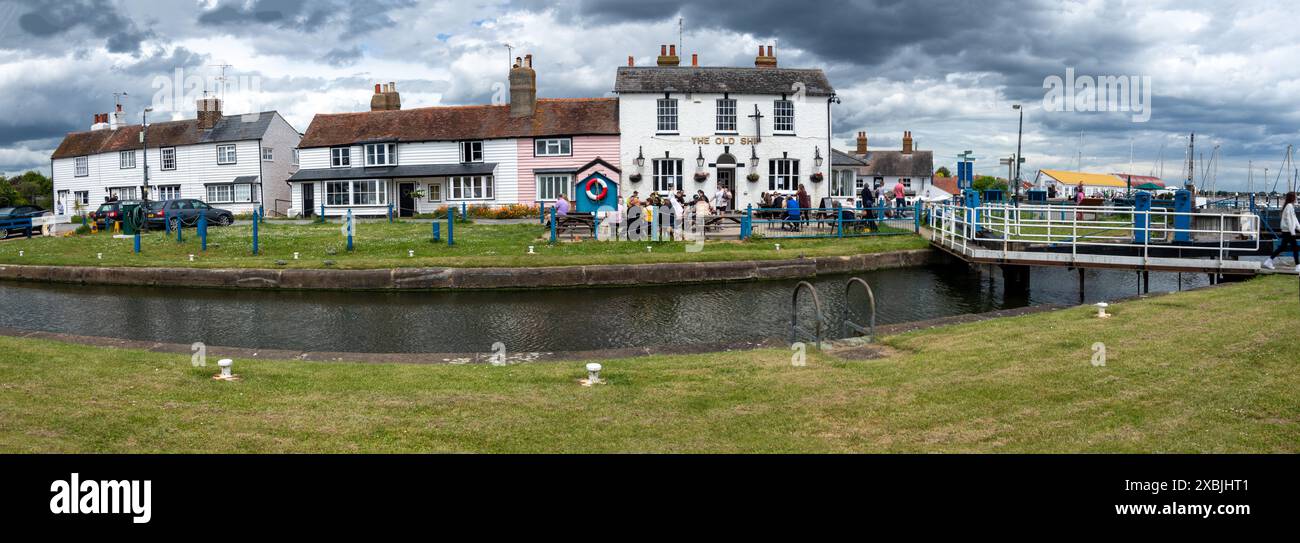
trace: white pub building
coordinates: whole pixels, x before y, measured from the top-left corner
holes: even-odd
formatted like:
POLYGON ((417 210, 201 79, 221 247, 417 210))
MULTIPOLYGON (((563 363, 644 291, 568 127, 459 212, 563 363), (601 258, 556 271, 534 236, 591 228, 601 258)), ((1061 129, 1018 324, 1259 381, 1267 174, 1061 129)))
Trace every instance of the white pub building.
POLYGON ((628 198, 635 191, 643 198, 653 192, 668 194, 681 189, 689 196, 702 189, 711 200, 720 187, 728 187, 734 196, 733 209, 742 210, 749 204, 759 207, 763 192, 793 194, 803 184, 815 207, 830 194, 830 104, 835 101, 835 93, 822 70, 779 68, 772 47, 760 46, 754 67, 701 67, 695 54, 690 66, 680 66, 675 46, 662 46, 655 67, 637 67, 629 56, 629 65, 618 69, 615 88, 619 101, 622 177, 620 194, 628 198))

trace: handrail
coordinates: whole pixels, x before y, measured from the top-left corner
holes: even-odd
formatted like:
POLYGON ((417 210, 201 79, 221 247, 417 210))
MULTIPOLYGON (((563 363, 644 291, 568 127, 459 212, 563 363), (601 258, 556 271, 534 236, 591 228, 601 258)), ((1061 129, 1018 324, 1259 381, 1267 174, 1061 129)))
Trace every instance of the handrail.
POLYGON ((866 334, 868 343, 874 340, 874 330, 876 318, 876 304, 873 291, 866 281, 858 277, 853 277, 848 280, 845 289, 845 319, 842 326, 844 335, 849 336, 853 331, 862 334, 866 334), (853 313, 852 306, 849 302, 849 295, 854 284, 861 284, 867 294, 870 310, 868 324, 865 328, 853 321, 853 313))
POLYGON ((817 291, 815 287, 807 281, 800 281, 795 288, 792 299, 792 303, 790 333, 790 341, 792 344, 798 341, 801 331, 798 326, 798 304, 800 291, 806 289, 811 292, 816 316, 816 323, 815 334, 811 336, 816 341, 816 345, 819 349, 823 341, 824 333, 825 318, 817 291))

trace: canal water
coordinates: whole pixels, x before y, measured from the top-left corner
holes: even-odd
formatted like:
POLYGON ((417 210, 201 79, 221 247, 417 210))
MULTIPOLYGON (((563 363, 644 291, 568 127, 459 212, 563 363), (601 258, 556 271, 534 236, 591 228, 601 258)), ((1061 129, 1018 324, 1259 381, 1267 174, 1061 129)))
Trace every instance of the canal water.
MULTIPOLYGON (((487 352, 499 341, 511 352, 544 352, 735 343, 785 337, 790 317, 792 293, 797 280, 703 285, 557 290, 451 292, 366 292, 262 291, 90 286, 0 282, 0 327, 184 344, 198 341, 217 346, 340 352, 411 353, 454 353, 487 352)), ((877 324, 890 324, 1043 304, 1075 304, 1079 302, 1077 272, 1056 268, 1034 268, 1028 292, 1006 292, 1000 273, 971 271, 961 266, 882 270, 857 275, 869 281, 877 301, 877 324)), ((1088 270, 1086 301, 1090 304, 1138 294, 1138 276, 1135 272, 1088 270)), ((814 279, 828 318, 837 327, 845 306, 845 276, 814 279)), ((1151 273, 1151 292, 1179 290, 1179 274, 1151 273)), ((1182 290, 1207 285, 1206 275, 1182 274, 1182 290)))

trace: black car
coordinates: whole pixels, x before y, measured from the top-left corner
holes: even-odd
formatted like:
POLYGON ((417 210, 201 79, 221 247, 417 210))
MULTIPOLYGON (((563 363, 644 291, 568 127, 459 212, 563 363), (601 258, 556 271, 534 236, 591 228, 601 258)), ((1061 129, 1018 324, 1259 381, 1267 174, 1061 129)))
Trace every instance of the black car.
POLYGON ((88 214, 89 219, 95 222, 98 228, 102 229, 105 228, 106 220, 110 219, 114 222, 120 222, 124 220, 123 211, 123 205, 129 208, 140 203, 140 201, 130 200, 124 201, 115 201, 105 202, 99 206, 100 207, 88 214))
MULTIPOLYGON (((22 219, 32 219, 52 214, 39 206, 27 205, 0 208, 0 240, 11 235, 25 234, 29 224, 22 219)), ((41 227, 34 227, 33 234, 41 232, 41 227)))
POLYGON ((166 228, 169 221, 172 228, 197 226, 200 214, 206 215, 208 224, 214 226, 228 226, 234 222, 233 214, 227 210, 215 208, 200 200, 194 199, 174 199, 157 202, 150 202, 147 212, 147 223, 150 228, 166 228))

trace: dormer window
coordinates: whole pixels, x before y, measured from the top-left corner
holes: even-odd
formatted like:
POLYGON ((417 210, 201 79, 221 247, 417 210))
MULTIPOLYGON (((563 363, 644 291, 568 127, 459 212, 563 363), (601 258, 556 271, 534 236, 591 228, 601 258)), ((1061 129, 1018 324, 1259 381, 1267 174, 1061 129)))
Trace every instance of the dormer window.
POLYGON ((484 158, 483 151, 483 142, 480 140, 474 140, 470 141, 464 141, 460 142, 460 163, 476 163, 483 162, 484 158))
POLYGON ((396 143, 379 143, 377 144, 368 144, 365 146, 366 160, 366 166, 392 166, 397 164, 396 147, 396 143))
POLYGON ((350 147, 335 147, 330 149, 331 167, 350 167, 350 147))

